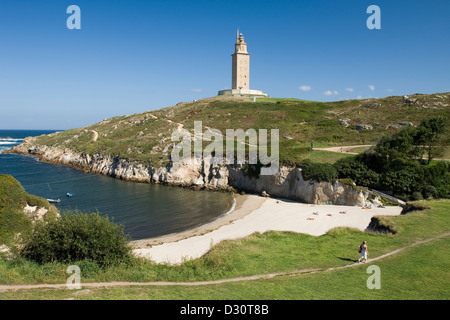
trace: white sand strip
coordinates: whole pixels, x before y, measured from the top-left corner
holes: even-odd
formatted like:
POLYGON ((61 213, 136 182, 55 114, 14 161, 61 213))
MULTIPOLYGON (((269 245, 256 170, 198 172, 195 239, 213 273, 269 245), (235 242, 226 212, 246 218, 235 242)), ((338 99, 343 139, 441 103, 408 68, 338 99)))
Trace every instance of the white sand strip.
MULTIPOLYGON (((183 259, 192 259, 199 258, 210 250, 211 246, 225 240, 242 238, 257 232, 263 233, 267 231, 288 231, 319 236, 336 227, 348 227, 365 230, 369 224, 372 217, 382 215, 399 215, 403 208, 396 206, 381 208, 364 209, 354 206, 314 205, 300 203, 286 200, 267 198, 261 206, 244 217, 210 232, 178 241, 165 243, 148 248, 135 249, 134 253, 160 263, 178 264, 183 262, 183 259)), ((252 195, 248 197, 259 197, 252 195)))

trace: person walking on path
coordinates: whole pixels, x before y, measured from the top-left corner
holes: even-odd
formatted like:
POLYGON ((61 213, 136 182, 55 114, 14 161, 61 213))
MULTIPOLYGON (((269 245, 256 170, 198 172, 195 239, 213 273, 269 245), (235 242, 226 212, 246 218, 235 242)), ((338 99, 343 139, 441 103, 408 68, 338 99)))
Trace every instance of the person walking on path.
POLYGON ((367 262, 368 250, 366 241, 363 241, 359 248, 359 251, 361 254, 360 258, 358 259, 358 263, 360 263, 362 258, 363 259, 367 262))

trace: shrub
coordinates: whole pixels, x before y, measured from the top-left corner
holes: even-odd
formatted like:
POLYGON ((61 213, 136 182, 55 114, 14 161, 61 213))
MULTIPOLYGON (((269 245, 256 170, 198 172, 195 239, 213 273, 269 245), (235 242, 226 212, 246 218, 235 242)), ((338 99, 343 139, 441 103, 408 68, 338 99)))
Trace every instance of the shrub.
POLYGON ((438 198, 439 196, 439 194, 437 190, 434 186, 430 185, 429 185, 425 187, 422 192, 425 199, 432 198, 438 198))
POLYGON ((440 161, 435 164, 428 166, 424 167, 424 178, 426 187, 423 191, 425 196, 426 193, 428 198, 429 195, 434 198, 448 198, 450 190, 450 164, 445 161, 440 161))
POLYGON ((351 186, 355 186, 355 182, 350 178, 342 178, 344 179, 339 179, 339 181, 345 185, 351 186))
POLYGON ((374 152, 373 149, 369 149, 369 150, 365 152, 355 156, 356 160, 357 160, 367 166, 369 169, 375 171, 373 172, 381 173, 387 170, 388 170, 389 166, 388 159, 385 157, 379 155, 374 152))
POLYGON ((31 206, 35 206, 48 209, 48 213, 43 217, 46 219, 52 216, 56 216, 57 210, 55 207, 50 205, 47 200, 27 193, 18 181, 13 176, 5 174, 0 174, 0 245, 5 244, 14 245, 17 241, 16 235, 21 234, 23 235, 31 231, 32 223, 30 218, 24 212, 24 208, 27 204, 31 206))
POLYGON ((398 194, 409 195, 421 188, 421 182, 422 178, 417 168, 405 168, 400 170, 395 170, 389 171, 383 174, 382 182, 385 187, 389 189, 398 194))
POLYGON ((94 261, 85 259, 86 260, 84 260, 77 262, 77 266, 80 268, 82 276, 85 277, 95 277, 96 274, 100 271, 100 267, 98 263, 94 261))
POLYGON ((415 192, 413 192, 410 197, 410 200, 415 201, 419 200, 423 200, 423 197, 421 192, 417 191, 415 192))
POLYGON ((357 185, 368 186, 374 186, 378 184, 379 178, 379 174, 374 171, 370 169, 362 162, 358 159, 354 157, 350 157, 348 158, 343 158, 337 161, 334 165, 338 174, 340 178, 349 178, 353 180, 357 185))
POLYGON ((319 181, 331 182, 337 180, 338 176, 337 172, 333 165, 325 163, 313 163, 309 161, 303 161, 300 166, 302 167, 302 175, 305 180, 313 179, 319 181))
POLYGON ((66 212, 60 218, 52 220, 48 222, 40 222, 36 224, 32 232, 24 241, 24 247, 21 252, 21 255, 28 259, 35 261, 41 264, 49 262, 55 262, 72 263, 83 260, 89 260, 95 262, 100 266, 107 266, 129 261, 131 254, 131 248, 128 244, 129 239, 124 235, 123 226, 115 224, 106 217, 100 216, 98 212, 92 213, 66 212))

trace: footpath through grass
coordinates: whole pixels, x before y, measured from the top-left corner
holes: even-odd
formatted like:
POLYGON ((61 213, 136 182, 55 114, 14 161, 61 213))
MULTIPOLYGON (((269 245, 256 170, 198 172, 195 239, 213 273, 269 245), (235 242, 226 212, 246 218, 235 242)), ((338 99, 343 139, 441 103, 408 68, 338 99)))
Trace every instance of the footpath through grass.
MULTIPOLYGON (((158 265, 138 258, 133 265, 125 265, 103 269, 91 261, 80 261, 82 283, 92 282, 127 281, 138 282, 161 281, 192 281, 221 279, 304 269, 337 267, 354 263, 358 256, 357 248, 363 239, 367 241, 371 259, 419 241, 435 237, 450 231, 449 200, 425 201, 417 203, 433 209, 411 212, 406 215, 384 219, 385 223, 393 224, 398 232, 394 235, 368 233, 346 228, 337 228, 320 237, 284 232, 270 232, 263 234, 254 234, 243 239, 223 242, 217 245, 204 257, 176 266, 158 265)), ((383 271, 383 289, 392 288, 385 291, 368 290, 365 284, 368 276, 365 265, 343 270, 262 280, 195 287, 163 287, 90 289, 92 294, 79 297, 103 299, 111 298, 200 299, 261 299, 265 298, 282 299, 354 299, 367 297, 379 299, 450 299, 448 288, 449 239, 445 238, 411 248, 391 257, 375 262, 383 271)), ((40 265, 22 259, 7 261, 0 259, 0 284, 65 283, 68 276, 66 272, 67 265, 57 263, 40 265)), ((60 298, 74 293, 69 290, 36 290, 0 293, 0 298, 10 299, 15 298, 60 298)))

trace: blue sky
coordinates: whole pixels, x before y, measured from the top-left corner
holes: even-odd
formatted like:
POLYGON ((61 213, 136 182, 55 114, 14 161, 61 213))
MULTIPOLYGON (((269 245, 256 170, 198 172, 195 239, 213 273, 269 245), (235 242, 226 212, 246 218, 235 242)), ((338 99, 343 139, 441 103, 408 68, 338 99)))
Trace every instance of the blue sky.
POLYGON ((391 0, 301 1, 273 0, 143 1, 110 0, 106 1, 62 0, 0 0, 0 129, 65 129, 85 126, 113 116, 136 113, 174 105, 178 102, 215 96, 218 90, 231 87, 231 60, 237 27, 244 34, 250 54, 250 87, 267 93, 273 97, 284 97, 323 101, 420 93, 450 92, 450 0, 417 1, 391 0), (81 8, 81 30, 69 30, 66 25, 67 7, 73 4, 81 8), (375 4, 381 8, 381 30, 369 30, 366 25, 368 6, 375 4))

